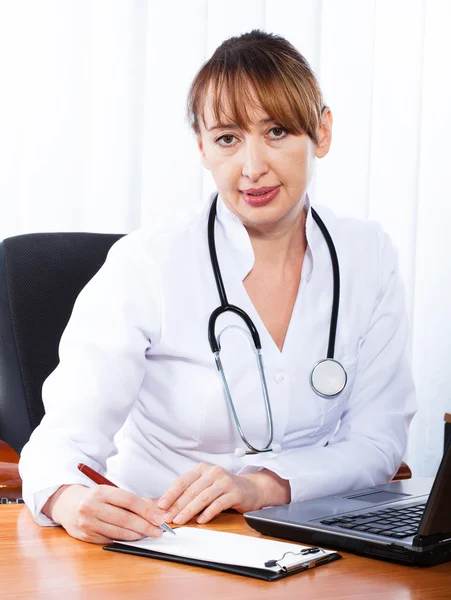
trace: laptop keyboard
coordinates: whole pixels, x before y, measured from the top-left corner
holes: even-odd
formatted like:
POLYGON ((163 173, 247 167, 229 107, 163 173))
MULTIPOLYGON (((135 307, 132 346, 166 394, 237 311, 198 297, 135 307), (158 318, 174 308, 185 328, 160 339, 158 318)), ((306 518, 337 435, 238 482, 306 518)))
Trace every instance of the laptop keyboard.
POLYGON ((342 528, 382 535, 398 539, 410 536, 416 534, 425 508, 425 504, 421 504, 399 509, 390 508, 376 511, 357 514, 348 514, 341 516, 327 518, 320 521, 323 524, 330 525, 334 525, 342 528))

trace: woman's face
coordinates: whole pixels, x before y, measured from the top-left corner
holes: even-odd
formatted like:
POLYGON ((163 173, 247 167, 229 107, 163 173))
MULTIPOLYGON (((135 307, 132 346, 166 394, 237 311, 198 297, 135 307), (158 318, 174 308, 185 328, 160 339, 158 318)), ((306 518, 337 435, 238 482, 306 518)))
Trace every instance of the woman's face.
POLYGON ((211 106, 211 95, 209 94, 204 108, 205 126, 200 118, 201 132, 197 139, 204 166, 212 173, 217 189, 228 208, 239 217, 242 222, 249 227, 257 229, 266 229, 296 216, 302 208, 305 194, 313 174, 315 157, 321 158, 327 154, 331 140, 332 116, 329 109, 324 110, 317 146, 306 134, 298 135, 289 134, 274 121, 270 120, 268 115, 261 107, 257 101, 248 110, 252 120, 249 134, 234 124, 218 128, 211 106), (277 187, 279 192, 271 199, 244 193, 250 189, 255 191, 265 187, 277 187))

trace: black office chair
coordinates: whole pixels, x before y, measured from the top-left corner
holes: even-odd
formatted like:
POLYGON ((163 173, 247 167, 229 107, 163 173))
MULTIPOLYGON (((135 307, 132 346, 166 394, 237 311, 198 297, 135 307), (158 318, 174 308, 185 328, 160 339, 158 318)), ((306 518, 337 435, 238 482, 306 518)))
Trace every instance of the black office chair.
POLYGON ((0 243, 0 438, 19 453, 44 415, 44 409, 41 394, 43 382, 59 363, 58 350, 60 338, 70 317, 74 303, 80 291, 101 267, 110 248, 124 234, 70 233, 38 233, 10 237, 0 243))

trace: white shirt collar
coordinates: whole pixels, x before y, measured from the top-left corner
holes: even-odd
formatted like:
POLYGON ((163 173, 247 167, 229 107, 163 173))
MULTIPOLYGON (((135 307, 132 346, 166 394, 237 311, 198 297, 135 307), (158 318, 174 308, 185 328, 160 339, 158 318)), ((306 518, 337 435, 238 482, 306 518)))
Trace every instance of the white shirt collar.
MULTIPOLYGON (((237 268, 243 281, 253 267, 255 260, 255 256, 248 232, 238 216, 233 213, 227 206, 222 199, 220 194, 218 194, 217 209, 217 222, 218 230, 222 239, 224 240, 228 256, 231 257, 237 268)), ((305 280, 308 281, 312 275, 313 265, 313 251, 314 229, 313 218, 310 200, 306 193, 305 202, 305 210, 307 211, 306 224, 306 230, 307 246, 304 261, 303 271, 305 271, 305 280)), ((212 196, 212 201, 216 196, 216 191, 212 196)))

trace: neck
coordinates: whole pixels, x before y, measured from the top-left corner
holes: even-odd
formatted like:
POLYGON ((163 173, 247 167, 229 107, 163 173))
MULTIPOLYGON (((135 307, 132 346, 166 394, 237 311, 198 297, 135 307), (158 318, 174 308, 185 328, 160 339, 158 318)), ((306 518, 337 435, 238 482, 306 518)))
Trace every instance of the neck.
POLYGON ((271 224, 271 227, 259 226, 260 227, 246 226, 252 245, 255 257, 255 265, 261 266, 267 269, 273 269, 280 272, 285 269, 289 269, 303 260, 307 245, 305 226, 306 220, 306 212, 304 203, 301 203, 300 207, 296 207, 287 217, 276 224, 271 224))

